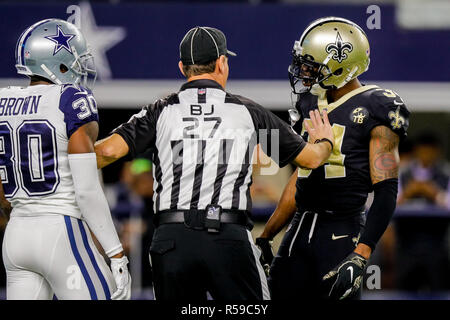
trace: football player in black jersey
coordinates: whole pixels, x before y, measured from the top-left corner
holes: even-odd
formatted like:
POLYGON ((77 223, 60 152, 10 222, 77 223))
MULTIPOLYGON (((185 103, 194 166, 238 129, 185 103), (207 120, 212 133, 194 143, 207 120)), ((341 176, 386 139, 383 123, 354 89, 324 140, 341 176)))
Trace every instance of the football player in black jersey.
POLYGON ((292 63, 288 69, 293 92, 297 94, 296 110, 290 110, 291 119, 299 120, 294 127, 304 138, 308 139, 309 110, 327 110, 335 136, 335 144, 330 159, 314 170, 296 169, 285 189, 278 205, 257 242, 263 252, 263 261, 268 267, 273 257, 269 242, 290 221, 278 252, 270 268, 269 283, 274 300, 302 298, 329 298, 333 299, 358 298, 361 292, 361 283, 367 262, 377 243, 387 227, 395 209, 398 183, 399 142, 407 133, 409 112, 403 101, 395 92, 372 85, 362 85, 357 77, 368 69, 370 49, 366 34, 359 26, 348 20, 335 17, 327 17, 315 21, 308 26, 294 46, 292 63), (365 205, 368 195, 373 190, 375 200, 366 214, 365 205))

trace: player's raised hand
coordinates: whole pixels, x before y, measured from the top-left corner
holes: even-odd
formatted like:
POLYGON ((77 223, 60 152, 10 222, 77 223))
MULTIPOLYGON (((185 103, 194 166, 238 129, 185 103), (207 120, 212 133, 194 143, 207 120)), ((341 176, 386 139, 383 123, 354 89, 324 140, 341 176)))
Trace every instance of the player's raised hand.
POLYGON ((331 143, 332 147, 333 147, 335 143, 334 138, 334 134, 328 118, 327 110, 322 111, 322 116, 317 109, 315 111, 311 110, 309 113, 311 124, 305 121, 305 127, 310 137, 309 141, 312 143, 316 143, 320 141, 327 140, 331 143))
POLYGON ((110 298, 113 300, 130 300, 131 296, 131 277, 128 271, 127 265, 129 261, 126 256, 119 258, 111 258, 111 268, 115 282, 116 282, 117 289, 110 298))

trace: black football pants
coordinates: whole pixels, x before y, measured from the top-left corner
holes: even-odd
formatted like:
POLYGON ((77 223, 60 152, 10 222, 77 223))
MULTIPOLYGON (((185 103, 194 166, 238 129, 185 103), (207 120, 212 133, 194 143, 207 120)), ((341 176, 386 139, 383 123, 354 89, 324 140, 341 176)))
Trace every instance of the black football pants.
MULTIPOLYGON (((327 299, 333 283, 322 281, 322 277, 336 266, 349 254, 354 250, 359 239, 359 235, 364 225, 364 215, 359 213, 355 215, 345 216, 324 215, 309 211, 301 213, 297 212, 287 230, 270 270, 269 286, 273 300, 312 299, 327 299)), ((360 296, 361 290, 356 296, 360 296)))
POLYGON ((162 300, 200 301, 207 299, 207 292, 216 300, 265 300, 270 299, 266 278, 262 267, 259 261, 260 251, 254 244, 250 233, 246 227, 235 224, 222 224, 220 233, 210 233, 206 230, 197 230, 178 223, 162 224, 156 228, 150 249, 151 265, 152 263, 155 299, 162 300))

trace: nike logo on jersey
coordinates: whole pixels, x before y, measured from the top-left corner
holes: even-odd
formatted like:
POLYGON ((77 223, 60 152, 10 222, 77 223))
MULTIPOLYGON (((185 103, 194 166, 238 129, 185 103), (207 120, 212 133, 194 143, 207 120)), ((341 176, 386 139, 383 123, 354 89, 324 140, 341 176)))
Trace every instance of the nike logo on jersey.
POLYGON ((399 102, 395 100, 393 100, 393 103, 396 105, 404 105, 404 102, 403 101, 399 102))
POLYGON ((332 236, 332 240, 336 240, 348 237, 350 235, 344 235, 336 236, 333 232, 332 236))

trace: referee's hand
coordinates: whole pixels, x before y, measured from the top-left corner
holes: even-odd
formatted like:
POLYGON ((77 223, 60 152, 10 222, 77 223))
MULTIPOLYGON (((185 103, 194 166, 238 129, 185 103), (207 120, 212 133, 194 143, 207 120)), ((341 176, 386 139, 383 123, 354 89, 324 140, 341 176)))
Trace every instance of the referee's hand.
POLYGON ((263 267, 267 277, 268 275, 269 277, 269 272, 271 264, 274 258, 272 249, 271 242, 268 238, 256 238, 255 244, 256 242, 256 244, 260 249, 262 253, 260 259, 260 261, 263 267))
POLYGON ((329 121, 327 111, 325 110, 321 113, 316 109, 309 112, 311 122, 306 121, 304 122, 306 130, 308 131, 309 137, 309 142, 313 143, 318 140, 327 139, 331 142, 332 146, 335 144, 333 131, 329 121))

